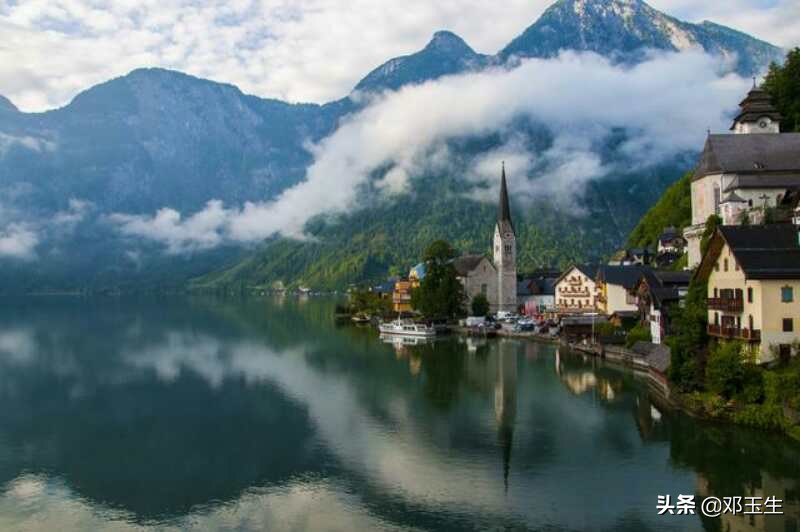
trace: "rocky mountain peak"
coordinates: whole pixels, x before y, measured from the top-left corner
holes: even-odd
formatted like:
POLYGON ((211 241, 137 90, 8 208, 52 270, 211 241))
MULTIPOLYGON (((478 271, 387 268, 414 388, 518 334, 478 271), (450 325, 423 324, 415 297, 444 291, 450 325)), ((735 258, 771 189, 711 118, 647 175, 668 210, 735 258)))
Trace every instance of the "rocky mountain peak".
POLYGON ((433 37, 426 46, 423 51, 434 51, 455 57, 469 55, 475 55, 474 50, 459 36, 449 31, 442 30, 434 33, 433 37))

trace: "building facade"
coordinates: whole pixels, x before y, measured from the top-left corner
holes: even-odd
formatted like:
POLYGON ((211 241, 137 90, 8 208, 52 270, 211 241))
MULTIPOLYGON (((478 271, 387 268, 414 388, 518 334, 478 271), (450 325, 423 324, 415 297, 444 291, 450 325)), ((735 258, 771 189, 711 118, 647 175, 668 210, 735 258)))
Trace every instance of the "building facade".
POLYGON ((797 226, 790 224, 751 226, 721 226, 710 242, 696 275, 708 281, 708 334, 721 339, 741 341, 757 362, 766 363, 795 356, 794 346, 800 339, 800 246, 797 226))
POLYGON ((573 265, 564 272, 557 280, 555 284, 555 293, 556 307, 560 315, 591 313, 597 312, 597 304, 596 300, 597 288, 595 280, 597 273, 597 267, 584 265, 573 265))
POLYGON ((642 274, 643 267, 638 265, 620 266, 610 266, 604 265, 599 267, 596 279, 597 301, 597 311, 609 316, 615 313, 634 312, 638 311, 638 305, 634 289, 642 274))

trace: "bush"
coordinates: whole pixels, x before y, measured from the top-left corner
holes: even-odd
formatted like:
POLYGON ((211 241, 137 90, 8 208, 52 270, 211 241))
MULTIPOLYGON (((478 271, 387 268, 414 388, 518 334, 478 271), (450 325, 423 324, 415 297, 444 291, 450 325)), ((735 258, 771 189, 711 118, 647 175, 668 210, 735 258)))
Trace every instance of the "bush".
POLYGON ((751 404, 736 412, 731 416, 734 422, 745 425, 762 429, 779 430, 783 431, 786 427, 786 421, 783 415, 783 411, 781 405, 759 404, 751 404))
POLYGON ((487 298, 484 294, 478 294, 472 299, 471 306, 472 316, 476 316, 478 317, 485 316, 489 313, 490 307, 489 302, 487 298))
POLYGON ((743 403, 750 404, 762 403, 765 397, 764 370, 753 363, 745 363, 743 375, 742 390, 737 399, 743 403))
POLYGON ((710 354, 707 361, 705 372, 707 389, 727 399, 731 398, 743 390, 745 379, 745 370, 741 345, 737 342, 725 342, 717 345, 710 354))
POLYGON ((651 342, 652 340, 650 331, 649 326, 639 324, 632 328, 628 332, 625 344, 628 348, 632 347, 636 342, 640 341, 651 342))

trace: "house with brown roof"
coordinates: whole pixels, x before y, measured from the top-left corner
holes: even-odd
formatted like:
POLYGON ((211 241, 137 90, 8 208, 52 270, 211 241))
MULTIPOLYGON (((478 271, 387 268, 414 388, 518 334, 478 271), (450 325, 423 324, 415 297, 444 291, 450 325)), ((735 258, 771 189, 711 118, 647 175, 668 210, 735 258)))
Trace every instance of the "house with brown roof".
POLYGON ((797 224, 777 224, 752 226, 721 226, 709 242, 707 251, 695 275, 708 283, 708 334, 720 339, 741 341, 759 364, 796 356, 794 345, 800 340, 800 239, 797 224))
POLYGON ((800 133, 780 133, 778 125, 781 117, 770 101, 768 94, 761 88, 754 87, 740 105, 741 109, 731 126, 732 134, 709 134, 699 162, 695 169, 691 184, 692 224, 683 231, 688 243, 688 264, 692 269, 701 262, 700 242, 706 220, 712 215, 721 216, 724 225, 739 225, 746 217, 750 222, 761 223, 765 210, 779 204, 789 191, 800 187, 800 133))
POLYGON ((637 296, 637 302, 641 323, 649 325, 652 343, 657 345, 662 344, 665 338, 671 331, 672 312, 686 296, 691 278, 691 272, 683 271, 679 272, 659 270, 644 269, 634 289, 637 296))

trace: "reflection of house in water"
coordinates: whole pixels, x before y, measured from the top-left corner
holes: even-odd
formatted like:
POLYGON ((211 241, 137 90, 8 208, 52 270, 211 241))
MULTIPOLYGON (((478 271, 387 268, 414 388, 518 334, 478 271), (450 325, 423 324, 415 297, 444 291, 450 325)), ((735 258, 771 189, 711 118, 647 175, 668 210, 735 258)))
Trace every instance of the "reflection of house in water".
POLYGON ((614 401, 618 394, 623 389, 623 384, 621 379, 612 379, 598 374, 595 367, 580 364, 571 368, 564 362, 570 358, 562 357, 557 349, 555 360, 555 370, 561 381, 569 391, 576 395, 581 395, 590 391, 594 390, 599 398, 609 402, 614 401))
MULTIPOLYGON (((800 531, 800 480, 774 477, 762 470, 759 485, 743 486, 743 492, 734 494, 742 497, 742 512, 735 515, 728 513, 720 516, 719 530, 726 532, 777 532, 800 531), (747 497, 760 497, 761 512, 770 511, 762 505, 764 500, 773 496, 782 502, 781 508, 775 509, 782 512, 782 515, 744 514, 747 497)), ((697 477, 697 493, 700 499, 711 496, 717 497, 721 499, 725 496, 733 496, 733 494, 720 494, 711 492, 709 480, 702 474, 698 472, 697 477)))
POLYGON ((418 354, 413 352, 413 347, 423 345, 432 341, 431 339, 423 338, 382 335, 379 337, 384 343, 391 344, 394 348, 397 360, 408 359, 410 374, 415 377, 420 374, 422 359, 418 354))

